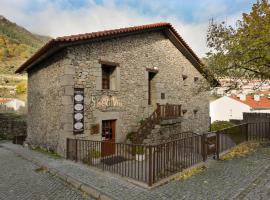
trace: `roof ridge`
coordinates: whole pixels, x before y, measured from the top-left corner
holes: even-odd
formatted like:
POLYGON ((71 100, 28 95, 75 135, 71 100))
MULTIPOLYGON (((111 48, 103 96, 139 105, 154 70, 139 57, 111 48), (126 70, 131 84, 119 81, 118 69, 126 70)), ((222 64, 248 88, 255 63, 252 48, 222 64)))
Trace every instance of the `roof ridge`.
POLYGON ((60 49, 60 48, 64 48, 65 45, 57 45, 65 43, 67 47, 70 43, 81 42, 94 39, 105 39, 110 36, 111 38, 127 34, 137 33, 145 31, 152 31, 150 30, 156 31, 165 29, 168 30, 166 34, 176 38, 174 42, 180 44, 183 48, 187 55, 187 57, 199 71, 201 73, 205 76, 209 76, 210 79, 206 78, 210 83, 210 84, 215 86, 219 85, 219 83, 204 66, 200 59, 191 48, 180 35, 172 25, 171 23, 165 22, 160 22, 156 23, 142 25, 108 30, 93 32, 81 34, 65 36, 58 37, 51 40, 47 43, 33 55, 20 66, 16 71, 16 73, 20 73, 28 69, 29 69, 39 61, 45 58, 44 54, 51 50, 56 51, 60 49), (42 55, 44 58, 39 59, 42 55))
POLYGON ((139 30, 155 28, 159 27, 163 27, 168 26, 172 28, 172 26, 170 23, 166 22, 157 22, 159 23, 154 23, 142 25, 126 27, 122 28, 110 29, 100 31, 96 31, 84 33, 74 34, 62 36, 60 36, 51 40, 58 41, 62 41, 71 40, 72 42, 72 38, 75 38, 75 40, 80 39, 84 39, 84 38, 81 37, 87 37, 86 39, 90 39, 87 36, 101 36, 109 34, 115 34, 121 32, 126 33, 124 32, 129 32, 139 30))

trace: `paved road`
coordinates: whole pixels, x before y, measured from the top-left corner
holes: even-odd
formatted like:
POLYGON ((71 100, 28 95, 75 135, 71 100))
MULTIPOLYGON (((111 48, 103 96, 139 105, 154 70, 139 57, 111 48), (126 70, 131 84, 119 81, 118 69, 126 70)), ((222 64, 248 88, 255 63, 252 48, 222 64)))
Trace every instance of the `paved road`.
POLYGON ((46 155, 31 151, 18 145, 14 145, 7 143, 2 145, 9 149, 0 148, 0 200, 5 199, 63 199, 82 199, 81 193, 65 185, 59 180, 47 174, 38 173, 34 171, 36 166, 15 155, 19 154, 39 161, 48 165, 93 187, 117 200, 137 200, 142 199, 181 200, 229 200, 233 199, 238 200, 270 200, 270 145, 259 148, 256 152, 245 157, 235 159, 228 161, 216 161, 209 163, 209 168, 201 174, 198 174, 184 181, 173 181, 158 187, 151 190, 144 189, 127 182, 120 178, 115 177, 103 172, 98 171, 83 165, 62 159, 54 159, 50 158, 46 155), (17 154, 12 153, 14 150, 17 154))
POLYGON ((45 172, 39 172, 35 171, 38 167, 26 160, 18 156, 12 152, 0 147, 0 200, 62 200, 60 199, 66 200, 71 199, 69 200, 91 199, 87 196, 86 196, 79 191, 73 188, 65 183, 60 179, 49 174, 45 172))
POLYGON ((254 153, 248 156, 242 158, 238 158, 228 161, 220 161, 211 163, 210 167, 204 172, 184 181, 173 181, 168 184, 153 190, 153 191, 161 193, 168 199, 182 199, 189 200, 193 199, 196 200, 203 199, 201 200, 209 199, 213 200, 220 199, 224 199, 228 200, 232 199, 239 200, 270 200, 270 146, 260 148, 254 153))

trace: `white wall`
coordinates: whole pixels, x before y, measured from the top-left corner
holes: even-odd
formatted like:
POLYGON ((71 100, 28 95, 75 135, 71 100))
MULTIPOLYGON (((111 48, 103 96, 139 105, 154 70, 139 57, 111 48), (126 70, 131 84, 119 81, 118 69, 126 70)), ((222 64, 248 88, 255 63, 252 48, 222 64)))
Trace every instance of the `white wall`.
POLYGON ((250 110, 250 112, 261 113, 270 113, 270 109, 260 109, 256 110, 250 110))
POLYGON ((210 110, 211 122, 218 120, 229 121, 229 119, 243 119, 243 112, 250 112, 250 108, 249 106, 231 98, 226 96, 224 96, 214 101, 210 102, 210 110))
POLYGON ((17 99, 12 99, 12 100, 6 103, 5 105, 10 108, 12 108, 16 111, 21 107, 25 107, 25 102, 17 99))

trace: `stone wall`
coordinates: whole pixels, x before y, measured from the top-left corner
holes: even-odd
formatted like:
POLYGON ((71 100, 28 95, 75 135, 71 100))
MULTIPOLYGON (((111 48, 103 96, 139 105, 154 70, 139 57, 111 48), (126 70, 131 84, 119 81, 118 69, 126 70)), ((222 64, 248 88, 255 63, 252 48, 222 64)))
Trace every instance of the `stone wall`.
POLYGON ((64 97, 65 91, 64 85, 65 83, 64 68, 67 62, 65 58, 65 52, 63 51, 56 54, 45 61, 38 66, 28 72, 28 122, 27 137, 26 142, 30 144, 38 145, 52 150, 57 151, 63 155, 64 154, 63 150, 59 150, 61 134, 64 135, 64 126, 61 122, 62 114, 64 111, 64 104, 73 99, 68 100, 64 97))
POLYGON ((27 126, 26 119, 23 117, 14 117, 13 115, 9 114, 4 114, 0 113, 0 138, 5 139, 11 140, 14 136, 19 135, 26 135, 26 130, 27 126))
POLYGON ((66 137, 79 138, 85 138, 95 140, 101 140, 101 126, 102 120, 116 119, 116 142, 124 141, 127 133, 137 130, 140 120, 149 116, 153 111, 157 103, 181 104, 186 111, 184 118, 185 123, 180 127, 182 131, 190 130, 198 132, 204 132, 208 130, 209 124, 209 113, 208 92, 200 92, 202 85, 206 85, 206 81, 193 65, 188 61, 162 32, 151 32, 128 36, 69 47, 63 50, 41 63, 28 73, 28 135, 27 142, 55 150, 61 155, 65 155, 66 137), (85 127, 84 134, 76 136, 72 135, 73 127, 73 100, 74 88, 84 88, 85 95, 84 110, 85 117, 84 122, 85 127), (113 90, 101 90, 101 66, 102 62, 112 62, 117 63, 114 75, 114 85, 113 90), (152 105, 148 105, 148 68, 152 69, 158 67, 158 72, 153 79, 152 83, 153 101, 152 105), (101 103, 109 99, 114 99, 112 104, 105 106, 101 103), (100 128, 98 133, 94 134, 92 127, 98 124, 100 128), (165 99, 161 99, 161 93, 165 93, 165 99), (187 79, 183 80, 182 75, 187 75, 187 79), (198 77, 199 81, 195 81, 194 77, 198 77), (193 110, 198 110, 195 116, 193 110))
POLYGON ((160 32, 154 32, 143 34, 123 37, 104 41, 96 42, 68 48, 68 57, 72 60, 72 64, 75 68, 74 87, 85 88, 85 133, 79 137, 97 140, 101 140, 101 133, 92 135, 91 126, 97 124, 101 125, 102 120, 113 119, 117 119, 116 130, 116 141, 120 142, 125 140, 125 137, 128 132, 136 131, 139 125, 139 120, 149 116, 155 108, 156 103, 165 104, 181 104, 186 111, 183 121, 182 131, 186 131, 191 130, 199 133, 208 131, 210 122, 209 113, 208 92, 201 92, 202 86, 207 82, 197 70, 165 36, 160 32), (117 63, 116 72, 116 78, 117 80, 115 89, 107 91, 101 89, 101 67, 102 61, 117 63), (113 107, 97 108, 94 101, 112 96, 120 103, 121 107, 113 107), (152 80, 153 98, 152 105, 148 106, 148 73, 147 69, 158 68, 158 72, 152 80), (161 93, 165 93, 165 99, 161 99, 161 93), (186 75, 187 79, 183 80, 182 75, 186 75), (198 81, 194 81, 194 77, 198 77, 198 81), (195 117, 194 110, 198 110, 195 117))

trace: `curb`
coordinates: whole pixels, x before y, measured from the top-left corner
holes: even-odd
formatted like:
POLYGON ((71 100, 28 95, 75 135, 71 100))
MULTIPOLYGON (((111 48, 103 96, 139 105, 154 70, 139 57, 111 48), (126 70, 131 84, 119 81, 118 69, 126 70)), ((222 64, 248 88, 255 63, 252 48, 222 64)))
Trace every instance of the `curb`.
POLYGON ((113 200, 113 198, 101 192, 95 188, 72 177, 54 168, 47 166, 49 165, 44 164, 39 161, 16 150, 10 148, 4 145, 1 147, 3 147, 11 151, 17 155, 18 155, 24 159, 29 161, 33 163, 39 167, 45 167, 50 174, 54 176, 56 176, 63 181, 69 184, 73 187, 83 192, 96 199, 101 200, 113 200))

